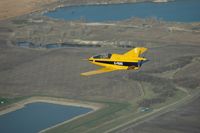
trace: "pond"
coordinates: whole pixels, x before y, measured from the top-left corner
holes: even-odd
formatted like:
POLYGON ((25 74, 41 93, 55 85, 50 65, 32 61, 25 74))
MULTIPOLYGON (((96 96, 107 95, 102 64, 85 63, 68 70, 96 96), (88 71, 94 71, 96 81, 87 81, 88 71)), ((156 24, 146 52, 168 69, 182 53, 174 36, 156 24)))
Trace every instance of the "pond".
POLYGON ((55 125, 71 119, 75 117, 89 112, 93 109, 74 106, 69 106, 54 104, 48 103, 38 102, 36 103, 31 103, 20 109, 6 114, 0 116, 0 132, 3 133, 36 133, 44 129, 55 125))

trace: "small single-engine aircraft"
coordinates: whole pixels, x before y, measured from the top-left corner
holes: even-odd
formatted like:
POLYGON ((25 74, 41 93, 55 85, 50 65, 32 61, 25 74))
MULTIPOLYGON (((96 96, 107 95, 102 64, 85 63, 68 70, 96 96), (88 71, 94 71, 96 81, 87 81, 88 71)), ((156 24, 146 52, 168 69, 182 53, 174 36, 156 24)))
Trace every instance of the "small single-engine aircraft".
POLYGON ((147 50, 147 48, 141 47, 137 47, 123 54, 112 54, 108 53, 106 54, 102 54, 90 57, 88 60, 92 63, 99 66, 103 66, 104 67, 98 70, 91 71, 83 73, 80 74, 86 76, 93 75, 108 72, 119 70, 137 70, 141 67, 143 63, 147 61, 147 59, 142 57, 138 57, 142 54, 147 50))

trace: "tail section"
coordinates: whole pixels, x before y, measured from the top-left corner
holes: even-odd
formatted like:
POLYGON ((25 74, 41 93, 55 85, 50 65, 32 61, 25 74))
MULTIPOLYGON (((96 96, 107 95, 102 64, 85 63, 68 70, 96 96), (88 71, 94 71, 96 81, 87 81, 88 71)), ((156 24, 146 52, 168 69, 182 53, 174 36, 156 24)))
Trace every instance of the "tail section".
POLYGON ((140 54, 143 54, 146 50, 147 52, 147 48, 143 47, 137 47, 123 54, 128 57, 139 57, 140 54))

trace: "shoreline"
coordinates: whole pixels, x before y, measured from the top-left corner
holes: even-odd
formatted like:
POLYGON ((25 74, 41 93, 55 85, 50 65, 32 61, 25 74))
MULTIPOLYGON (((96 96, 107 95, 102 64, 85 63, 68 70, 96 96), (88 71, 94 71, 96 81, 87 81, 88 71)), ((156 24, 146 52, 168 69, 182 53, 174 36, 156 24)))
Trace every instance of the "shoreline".
MULTIPOLYGON (((100 109, 104 107, 104 105, 99 103, 95 103, 83 101, 74 100, 70 99, 58 98, 50 97, 34 96, 35 97, 31 97, 18 102, 14 103, 10 105, 8 105, 8 107, 0 111, 0 116, 20 109, 26 106, 27 104, 41 102, 55 104, 70 106, 75 106, 77 107, 90 108, 94 110, 90 112, 93 112, 100 109)), ((86 114, 88 114, 87 112, 86 114)))
POLYGON ((93 110, 87 113, 76 116, 70 119, 57 124, 43 129, 44 130, 39 131, 39 133, 43 133, 47 131, 57 127, 63 125, 72 121, 79 118, 83 117, 96 111, 97 110, 93 110))
POLYGON ((130 4, 135 3, 133 4, 139 3, 143 3, 147 2, 158 3, 156 4, 163 3, 172 2, 176 0, 155 0, 147 1, 149 0, 137 1, 138 0, 134 1, 128 1, 123 0, 119 1, 109 1, 97 2, 97 1, 81 3, 77 4, 78 3, 69 3, 66 1, 62 1, 64 2, 59 4, 59 2, 57 2, 58 4, 53 6, 51 5, 48 6, 47 9, 40 10, 39 12, 42 14, 49 12, 55 11, 56 10, 60 8, 68 7, 81 6, 85 6, 100 5, 107 5, 122 4, 130 4))

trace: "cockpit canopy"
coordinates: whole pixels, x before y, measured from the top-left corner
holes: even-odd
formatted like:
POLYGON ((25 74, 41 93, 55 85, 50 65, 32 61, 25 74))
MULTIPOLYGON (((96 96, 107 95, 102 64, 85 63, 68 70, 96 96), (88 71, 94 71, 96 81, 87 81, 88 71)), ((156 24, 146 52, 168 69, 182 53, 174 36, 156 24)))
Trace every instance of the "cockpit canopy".
POLYGON ((108 53, 105 53, 101 54, 93 56, 94 59, 110 59, 112 55, 113 54, 108 53))

